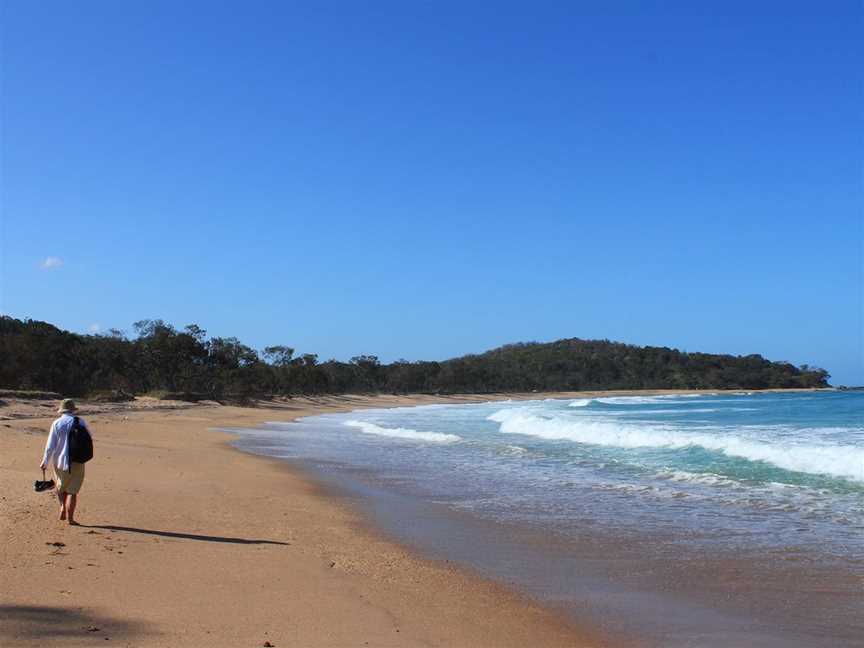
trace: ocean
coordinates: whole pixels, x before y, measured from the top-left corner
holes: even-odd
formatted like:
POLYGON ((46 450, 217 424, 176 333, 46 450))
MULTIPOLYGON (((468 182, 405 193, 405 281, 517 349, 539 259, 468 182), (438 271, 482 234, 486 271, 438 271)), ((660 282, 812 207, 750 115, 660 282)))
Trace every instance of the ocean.
POLYGON ((437 558, 453 560, 578 616, 659 646, 864 646, 864 403, 864 392, 830 392, 697 394, 556 399, 378 409, 323 415, 241 431, 240 448, 293 461, 355 494, 372 517, 401 540, 437 558))

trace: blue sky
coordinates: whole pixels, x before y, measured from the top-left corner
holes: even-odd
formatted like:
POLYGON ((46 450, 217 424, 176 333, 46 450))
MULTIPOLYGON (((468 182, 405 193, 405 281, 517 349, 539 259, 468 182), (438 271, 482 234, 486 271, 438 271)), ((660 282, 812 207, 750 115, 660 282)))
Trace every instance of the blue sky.
POLYGON ((160 317, 179 326, 196 322, 214 335, 235 335, 254 347, 283 343, 325 359, 367 353, 383 359, 440 359, 516 341, 583 337, 766 357, 825 366, 836 384, 864 383, 862 351, 862 9, 859 2, 332 2, 36 3, 10 0, 2 8, 2 223, 0 233, 0 311, 45 320, 73 330, 130 328, 135 320, 160 317))

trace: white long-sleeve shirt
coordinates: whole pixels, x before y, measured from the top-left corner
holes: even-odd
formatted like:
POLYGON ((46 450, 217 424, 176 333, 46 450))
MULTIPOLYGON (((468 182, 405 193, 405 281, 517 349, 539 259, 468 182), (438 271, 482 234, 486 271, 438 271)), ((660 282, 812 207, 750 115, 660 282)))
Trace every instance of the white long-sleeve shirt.
MULTIPOLYGON (((50 461, 57 468, 65 471, 69 471, 69 433, 72 427, 74 420, 74 415, 64 413, 52 423, 42 459, 42 465, 47 467, 50 461)), ((89 433, 89 428, 79 416, 79 422, 89 433)))

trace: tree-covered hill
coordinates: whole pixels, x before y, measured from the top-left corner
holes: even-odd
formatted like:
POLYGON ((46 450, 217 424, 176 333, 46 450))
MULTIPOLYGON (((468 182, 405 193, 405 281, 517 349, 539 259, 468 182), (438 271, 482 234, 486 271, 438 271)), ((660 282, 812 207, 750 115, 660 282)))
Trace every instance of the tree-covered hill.
POLYGON ((603 340, 564 339, 553 342, 511 344, 487 352, 439 362, 432 361, 380 363, 375 356, 359 355, 347 363, 334 360, 319 362, 316 354, 295 355, 293 347, 272 345, 259 352, 241 343, 237 338, 207 337, 206 331, 194 324, 179 330, 159 319, 136 322, 134 338, 112 329, 107 335, 82 335, 64 331, 48 323, 1 316, 0 321, 0 388, 53 391, 78 397, 111 390, 139 394, 158 391, 191 394, 215 399, 317 393, 376 392, 488 393, 506 391, 560 391, 602 389, 742 389, 827 387, 828 373, 822 369, 768 361, 759 355, 737 356, 684 352, 664 347, 641 347, 603 340))

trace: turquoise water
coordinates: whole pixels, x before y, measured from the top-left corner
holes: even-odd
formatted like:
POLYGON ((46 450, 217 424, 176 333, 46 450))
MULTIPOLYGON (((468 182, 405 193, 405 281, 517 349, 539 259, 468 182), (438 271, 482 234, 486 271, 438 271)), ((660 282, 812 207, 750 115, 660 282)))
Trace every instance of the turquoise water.
POLYGON ((371 410, 313 417, 247 432, 245 442, 270 455, 326 462, 362 469, 390 487, 487 518, 533 525, 563 534, 595 525, 601 528, 673 534, 682 542, 726 545, 811 546, 840 556, 861 553, 864 527, 864 392, 812 392, 667 396, 634 396, 526 401, 371 410))

